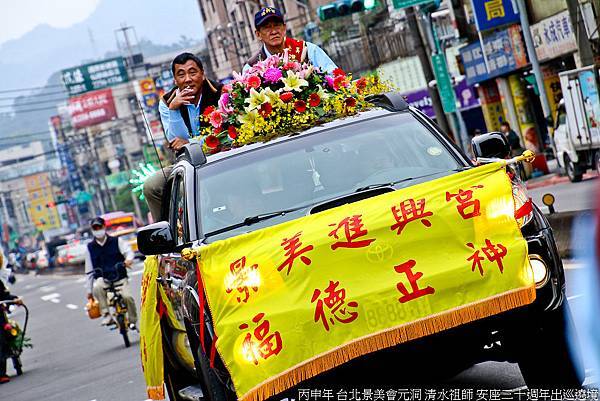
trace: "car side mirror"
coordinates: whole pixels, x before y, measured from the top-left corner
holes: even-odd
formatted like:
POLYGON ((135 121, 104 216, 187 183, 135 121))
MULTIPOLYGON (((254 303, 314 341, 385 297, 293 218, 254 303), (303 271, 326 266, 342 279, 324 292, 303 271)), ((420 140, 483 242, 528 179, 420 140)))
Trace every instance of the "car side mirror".
POLYGON ((138 250, 145 255, 157 255, 175 252, 176 248, 176 243, 171 231, 170 224, 165 221, 162 221, 139 228, 137 232, 137 238, 138 250))
POLYGON ((491 132, 485 134, 479 135, 472 138, 472 148, 476 158, 497 158, 504 159, 509 157, 510 155, 511 148, 507 138, 502 132, 491 132))

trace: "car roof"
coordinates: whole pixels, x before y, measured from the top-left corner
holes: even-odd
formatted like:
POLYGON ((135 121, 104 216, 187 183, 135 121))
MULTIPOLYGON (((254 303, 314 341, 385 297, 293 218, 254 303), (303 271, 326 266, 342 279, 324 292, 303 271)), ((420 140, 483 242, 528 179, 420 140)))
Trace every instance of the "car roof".
POLYGON ((299 137, 312 134, 317 132, 336 128, 355 123, 360 121, 392 114, 406 114, 408 111, 394 112, 379 108, 375 108, 367 111, 361 112, 355 115, 338 119, 322 124, 316 126, 299 133, 287 135, 265 142, 259 142, 224 151, 211 155, 207 156, 207 164, 253 150, 269 145, 290 140, 299 137))

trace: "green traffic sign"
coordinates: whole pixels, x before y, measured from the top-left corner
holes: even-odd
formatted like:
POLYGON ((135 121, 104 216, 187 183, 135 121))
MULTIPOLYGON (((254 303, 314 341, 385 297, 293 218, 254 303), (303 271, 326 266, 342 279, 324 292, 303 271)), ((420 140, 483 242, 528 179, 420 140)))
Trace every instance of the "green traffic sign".
POLYGON ((435 0, 393 0, 393 4, 395 9, 401 9, 409 7, 416 6, 429 3, 431 3, 435 0))
POLYGON ((432 57, 432 63, 437 85, 443 108, 446 113, 452 113, 456 111, 456 99, 454 89, 452 84, 452 80, 449 74, 445 58, 443 54, 434 54, 432 57))

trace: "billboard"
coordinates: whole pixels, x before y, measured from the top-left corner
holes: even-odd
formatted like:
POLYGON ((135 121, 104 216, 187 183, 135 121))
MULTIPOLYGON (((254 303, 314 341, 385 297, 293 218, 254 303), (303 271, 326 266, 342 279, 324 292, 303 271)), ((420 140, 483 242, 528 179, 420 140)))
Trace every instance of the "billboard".
POLYGON ((73 128, 82 128, 108 121, 117 116, 111 89, 104 89, 69 98, 68 105, 69 112, 71 116, 71 120, 73 128))
POLYGON ((528 64, 525 48, 521 36, 520 27, 516 25, 494 33, 484 38, 484 45, 482 49, 479 41, 462 48, 460 53, 465 70, 468 84, 471 85, 499 76, 504 75, 523 67, 528 64), (484 57, 484 51, 487 58, 487 66, 484 57))
POLYGON ((575 33, 572 27, 568 11, 565 11, 545 19, 538 23, 531 26, 530 28, 537 56, 540 62, 551 59, 561 55, 571 53, 577 50, 577 43, 575 33))
POLYGON ((110 59, 66 69, 61 71, 62 80, 70 96, 81 94, 87 92, 105 88, 127 82, 129 79, 123 57, 116 57, 110 59))
POLYGON ((484 31, 502 26, 519 22, 520 18, 517 5, 515 0, 472 0, 472 6, 476 22, 477 28, 480 31, 484 31))

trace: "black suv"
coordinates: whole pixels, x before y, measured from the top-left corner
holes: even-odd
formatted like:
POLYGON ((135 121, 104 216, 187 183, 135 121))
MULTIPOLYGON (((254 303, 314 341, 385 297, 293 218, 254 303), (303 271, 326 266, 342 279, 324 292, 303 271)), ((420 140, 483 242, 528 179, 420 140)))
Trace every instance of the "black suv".
MULTIPOLYGON (((372 97, 371 101, 380 108, 318 126, 298 134, 278 138, 266 143, 257 143, 206 156, 198 143, 187 145, 166 184, 162 221, 140 229, 138 235, 139 250, 145 255, 160 254, 159 285, 163 285, 187 332, 179 332, 165 321, 162 325, 166 358, 165 379, 171 399, 196 399, 223 400, 235 398, 230 378, 218 356, 211 368, 209 359, 213 336, 212 321, 208 308, 203 308, 205 314, 199 319, 199 301, 195 262, 183 259, 180 252, 187 247, 194 247, 305 216, 323 210, 312 206, 323 203, 333 207, 395 190, 474 167, 473 163, 423 112, 409 106, 399 94, 390 93, 372 97), (376 183, 400 182, 394 185, 380 186, 376 183), (293 210, 288 213, 271 213, 279 210, 293 210)), ((573 325, 565 294, 565 277, 551 228, 542 213, 534 206, 532 211, 518 221, 527 243, 537 285, 537 300, 532 304, 385 350, 378 353, 397 360, 403 355, 417 352, 443 356, 439 362, 428 362, 454 374, 476 363, 489 360, 517 362, 529 387, 575 387, 582 384, 583 376, 570 354, 565 333, 567 325, 573 325)), ((472 145, 477 157, 507 158, 510 147, 502 134, 492 133, 476 137, 472 145)), ((513 192, 517 201, 528 201, 522 185, 515 177, 513 192)), ((339 367, 344 376, 352 365, 368 363, 364 357, 339 367)))

